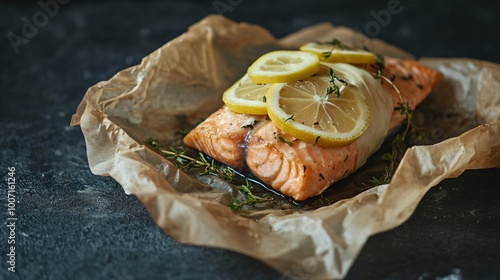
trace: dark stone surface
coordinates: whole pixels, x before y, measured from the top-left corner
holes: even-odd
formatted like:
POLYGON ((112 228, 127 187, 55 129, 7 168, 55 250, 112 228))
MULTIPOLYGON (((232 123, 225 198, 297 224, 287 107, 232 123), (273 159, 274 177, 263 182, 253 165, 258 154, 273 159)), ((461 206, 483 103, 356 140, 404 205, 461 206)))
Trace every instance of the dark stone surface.
MULTIPOLYGON (((216 13, 213 1, 168 1, 128 1, 91 3, 72 1, 59 7, 52 17, 37 17, 40 27, 15 51, 8 38, 11 32, 21 36, 25 18, 32 22, 42 9, 36 2, 3 1, 0 5, 0 86, 0 162, 2 222, 0 244, 0 279, 282 279, 281 275, 260 262, 245 256, 223 250, 179 244, 158 229, 140 202, 133 196, 126 196, 119 185, 111 178, 94 176, 89 172, 85 151, 85 142, 78 127, 69 127, 70 118, 88 87, 111 76, 120 70, 139 63, 143 57, 183 32, 191 25, 209 14, 216 13), (17 275, 7 272, 7 252, 7 167, 16 168, 17 223, 16 236, 17 275)), ((498 169, 468 171, 458 178, 446 180, 428 193, 410 220, 396 229, 371 237, 348 275, 347 279, 500 279, 500 173, 498 169)), ((500 6, 492 1, 402 1, 400 13, 392 15, 387 25, 381 28, 378 37, 420 56, 469 57, 500 62, 500 6)), ((240 4, 223 14, 231 19, 261 24, 279 37, 315 23, 327 21, 364 30, 368 23, 374 20, 373 14, 387 7, 389 1, 263 1, 221 1, 240 4)), ((310 279, 305 273, 301 279, 310 279)))

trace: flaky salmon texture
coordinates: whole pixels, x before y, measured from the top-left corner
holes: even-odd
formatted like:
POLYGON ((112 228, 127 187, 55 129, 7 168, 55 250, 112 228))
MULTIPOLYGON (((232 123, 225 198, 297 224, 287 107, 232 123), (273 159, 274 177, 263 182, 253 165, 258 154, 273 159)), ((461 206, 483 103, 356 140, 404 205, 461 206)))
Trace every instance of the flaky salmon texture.
MULTIPOLYGON (((344 146, 326 148, 303 142, 281 131, 265 116, 260 116, 234 113, 225 106, 214 113, 185 136, 184 145, 203 152, 218 161, 234 168, 239 169, 246 167, 258 178, 267 185, 287 196, 292 197, 296 200, 303 200, 320 194, 327 188, 336 182, 346 177, 362 165, 367 160, 359 158, 358 141, 344 146)), ((413 60, 400 60, 386 57, 383 75, 387 77, 396 76, 394 84, 411 107, 415 108, 428 95, 441 79, 442 75, 434 70, 413 60)), ((375 152, 389 132, 397 128, 404 118, 399 111, 393 110, 386 133, 370 140, 379 143, 369 154, 375 152)), ((387 82, 382 84, 388 94, 392 95, 392 108, 397 107, 400 102, 400 98, 392 86, 387 82)), ((372 119, 370 125, 375 125, 376 119, 372 119)), ((365 69, 369 71, 374 69, 365 69)))

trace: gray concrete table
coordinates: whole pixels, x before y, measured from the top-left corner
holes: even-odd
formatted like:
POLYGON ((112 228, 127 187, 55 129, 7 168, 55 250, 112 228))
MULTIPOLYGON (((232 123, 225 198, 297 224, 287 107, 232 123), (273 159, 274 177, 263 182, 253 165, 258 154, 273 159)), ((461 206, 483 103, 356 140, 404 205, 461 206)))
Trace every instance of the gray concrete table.
MULTIPOLYGON (((6 1, 0 4, 0 86, 0 175, 1 179, 0 279, 283 279, 282 275, 254 259, 224 250, 184 245, 174 241, 154 224, 143 206, 134 196, 127 196, 112 178, 93 176, 88 168, 83 137, 79 127, 69 127, 70 119, 88 87, 111 76, 120 70, 139 63, 142 58, 183 32, 191 25, 207 15, 219 12, 232 19, 261 24, 279 37, 315 23, 326 21, 359 29, 368 35, 379 37, 418 56, 469 57, 500 62, 500 6, 492 1, 379 1, 375 3, 359 1, 232 1, 226 0, 204 1, 110 1, 96 3, 56 0, 43 0, 37 3, 6 1), (16 168, 12 175, 16 178, 15 231, 16 274, 8 271, 9 240, 7 187, 9 167, 16 168)), ((471 279, 500 279, 500 169, 466 171, 460 178, 446 180, 428 193, 410 220, 396 229, 370 237, 346 279, 471 279)), ((301 279, 310 279, 306 273, 299 275, 301 279)))

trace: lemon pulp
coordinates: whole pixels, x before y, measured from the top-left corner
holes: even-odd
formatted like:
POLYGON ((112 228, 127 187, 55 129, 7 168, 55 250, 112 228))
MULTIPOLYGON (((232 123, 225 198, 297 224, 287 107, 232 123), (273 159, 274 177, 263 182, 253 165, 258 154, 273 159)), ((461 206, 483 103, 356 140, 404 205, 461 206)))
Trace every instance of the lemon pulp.
POLYGON ((267 111, 270 118, 279 129, 305 142, 325 147, 340 146, 349 144, 356 140, 367 128, 371 119, 371 113, 370 106, 365 96, 353 85, 340 85, 340 96, 333 94, 326 94, 331 84, 327 76, 316 76, 305 80, 289 83, 274 84, 267 93, 267 111))
POLYGON ((242 78, 225 91, 223 95, 223 101, 230 110, 237 113, 247 114, 262 115, 267 114, 266 104, 264 100, 266 94, 271 85, 265 84, 257 84, 248 78, 246 73, 242 78))

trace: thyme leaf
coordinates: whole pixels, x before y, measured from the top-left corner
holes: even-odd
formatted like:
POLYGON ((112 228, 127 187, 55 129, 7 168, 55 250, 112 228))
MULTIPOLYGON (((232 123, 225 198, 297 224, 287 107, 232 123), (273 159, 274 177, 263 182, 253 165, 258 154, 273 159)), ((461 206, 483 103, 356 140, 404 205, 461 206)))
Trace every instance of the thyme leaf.
POLYGON ((348 49, 341 41, 335 38, 328 42, 319 42, 319 44, 333 45, 330 51, 326 51, 322 53, 322 57, 325 59, 329 58, 332 54, 332 53, 335 48, 344 49, 348 49))
POLYGON ((372 76, 376 79, 380 79, 382 84, 384 80, 383 71, 385 67, 385 59, 383 55, 377 54, 376 56, 375 63, 371 65, 375 70, 374 69, 374 73, 372 73, 372 76))
POLYGON ((315 139, 315 142, 314 144, 315 146, 318 142, 321 136, 317 136, 315 139))
POLYGON ((334 199, 330 199, 326 197, 322 196, 324 195, 322 193, 321 196, 317 199, 316 199, 311 203, 307 205, 308 207, 315 208, 319 208, 321 207, 330 205, 334 203, 335 201, 334 199))
POLYGON ((326 52, 322 52, 322 55, 323 59, 327 59, 328 58, 332 55, 332 51, 324 51, 326 52))
POLYGON ((252 188, 248 180, 247 180, 245 185, 240 185, 239 190, 243 192, 245 196, 245 200, 243 201, 240 200, 236 198, 235 197, 232 203, 228 205, 229 208, 235 212, 240 210, 246 205, 250 206, 254 206, 255 204, 270 201, 274 200, 273 199, 270 195, 266 194, 262 195, 263 196, 258 196, 252 193, 251 188, 252 188))
POLYGON ((338 97, 340 97, 340 94, 343 89, 348 85, 347 81, 343 79, 336 76, 334 71, 331 67, 329 70, 329 84, 332 85, 327 87, 327 92, 325 98, 328 98, 329 95, 333 93, 338 97), (343 84, 340 88, 335 81, 337 81, 342 84, 343 84))
POLYGON ((338 47, 338 48, 343 49, 344 49, 348 48, 344 46, 341 41, 335 38, 329 43, 331 44, 338 47))
POLYGON ((292 142, 286 140, 284 137, 280 136, 277 138, 282 142, 286 143, 287 145, 291 147, 292 146, 292 142))
POLYGON ((182 128, 178 130, 175 133, 175 134, 181 136, 179 137, 183 137, 187 135, 189 131, 186 129, 182 128))

